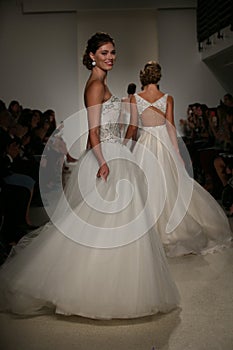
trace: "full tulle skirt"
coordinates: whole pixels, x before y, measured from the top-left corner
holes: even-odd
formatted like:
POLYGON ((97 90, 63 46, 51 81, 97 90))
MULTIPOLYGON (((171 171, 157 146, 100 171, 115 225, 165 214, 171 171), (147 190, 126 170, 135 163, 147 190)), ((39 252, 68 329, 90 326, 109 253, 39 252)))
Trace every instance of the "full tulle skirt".
POLYGON ((151 204, 152 209, 157 211, 157 206, 161 204, 161 192, 165 191, 166 195, 163 201, 163 207, 155 226, 168 256, 179 256, 192 253, 197 254, 203 254, 210 253, 231 245, 232 237, 232 233, 227 216, 222 208, 214 198, 201 186, 193 179, 189 175, 174 149, 169 136, 166 125, 152 127, 145 127, 141 130, 139 139, 133 151, 135 158, 142 169, 149 168, 156 181, 156 175, 158 171, 162 171, 163 177, 161 184, 154 189, 151 185, 153 193, 151 204), (153 155, 155 162, 151 161, 148 152, 153 155))
POLYGON ((107 182, 96 178, 98 165, 92 151, 85 152, 73 170, 64 193, 59 198, 57 207, 48 223, 42 228, 23 238, 16 247, 15 251, 2 266, 0 272, 0 310, 25 315, 30 315, 53 312, 65 315, 77 315, 101 319, 142 317, 160 312, 168 312, 179 305, 180 297, 176 286, 171 276, 163 247, 153 225, 153 217, 146 205, 148 196, 147 185, 144 174, 139 170, 129 149, 117 143, 105 142, 102 148, 110 168, 110 174, 107 182))

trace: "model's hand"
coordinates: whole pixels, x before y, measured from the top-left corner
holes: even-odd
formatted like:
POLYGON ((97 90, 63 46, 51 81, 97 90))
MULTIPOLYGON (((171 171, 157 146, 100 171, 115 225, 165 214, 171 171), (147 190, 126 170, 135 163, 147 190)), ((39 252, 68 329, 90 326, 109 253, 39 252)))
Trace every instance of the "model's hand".
POLYGON ((107 164, 105 162, 99 169, 97 173, 97 177, 100 178, 100 177, 105 181, 106 181, 109 174, 109 169, 107 164))

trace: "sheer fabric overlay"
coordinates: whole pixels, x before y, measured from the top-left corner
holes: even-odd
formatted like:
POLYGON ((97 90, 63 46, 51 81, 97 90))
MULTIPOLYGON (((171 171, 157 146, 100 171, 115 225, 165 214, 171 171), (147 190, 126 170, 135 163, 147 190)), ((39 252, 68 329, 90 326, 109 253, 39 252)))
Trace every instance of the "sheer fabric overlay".
MULTIPOLYGON (((148 179, 138 165, 129 149, 121 144, 117 122, 119 115, 119 101, 113 97, 102 105, 101 138, 103 153, 109 161, 110 174, 107 182, 96 178, 98 165, 92 151, 85 151, 79 160, 59 201, 50 223, 22 239, 0 270, 0 310, 25 315, 32 315, 51 312, 67 315, 77 315, 101 319, 142 317, 160 312, 168 312, 179 305, 180 301, 179 293, 170 273, 164 250, 154 226, 154 215, 149 209, 151 201, 148 189, 148 179)), ((155 215, 160 216, 161 207, 155 215)))

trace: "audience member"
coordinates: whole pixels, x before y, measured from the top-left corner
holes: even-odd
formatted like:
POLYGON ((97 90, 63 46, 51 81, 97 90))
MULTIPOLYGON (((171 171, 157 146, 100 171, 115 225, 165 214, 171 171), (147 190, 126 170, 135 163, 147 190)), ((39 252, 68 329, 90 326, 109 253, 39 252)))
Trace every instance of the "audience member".
POLYGON ((46 141, 51 136, 56 129, 57 128, 57 124, 55 116, 55 111, 51 109, 47 109, 43 114, 43 119, 48 120, 50 125, 47 131, 46 136, 46 141))
POLYGON ((8 107, 8 111, 10 112, 12 116, 15 120, 16 121, 18 121, 19 118, 21 113, 21 109, 22 109, 19 102, 15 100, 12 100, 9 105, 8 107))
POLYGON ((222 103, 226 108, 231 107, 233 107, 233 96, 229 93, 225 94, 223 97, 223 101, 220 102, 220 104, 222 103))
POLYGON ((31 229, 36 227, 31 225, 29 211, 31 204, 42 206, 39 182, 39 173, 41 156, 44 152, 45 156, 43 164, 46 168, 46 174, 50 174, 45 179, 49 191, 56 184, 57 178, 62 176, 65 157, 68 162, 78 161, 69 155, 61 131, 62 123, 56 128, 55 112, 51 109, 46 110, 43 114, 39 109, 23 108, 22 109, 18 101, 12 100, 8 108, 3 100, 0 100, 0 210, 1 218, 4 218, 1 223, 0 230, 0 263, 2 263, 7 256, 12 245, 17 243, 19 239, 31 229))
POLYGON ((214 166, 217 174, 221 182, 223 189, 228 183, 229 177, 231 177, 231 166, 228 165, 231 164, 231 159, 233 155, 233 107, 228 109, 226 113, 226 119, 223 125, 222 133, 220 135, 216 132, 215 134, 216 140, 221 140, 222 148, 218 155, 215 159, 214 162, 214 166))
POLYGON ((0 112, 1 112, 7 109, 6 106, 5 102, 2 100, 0 100, 0 112))

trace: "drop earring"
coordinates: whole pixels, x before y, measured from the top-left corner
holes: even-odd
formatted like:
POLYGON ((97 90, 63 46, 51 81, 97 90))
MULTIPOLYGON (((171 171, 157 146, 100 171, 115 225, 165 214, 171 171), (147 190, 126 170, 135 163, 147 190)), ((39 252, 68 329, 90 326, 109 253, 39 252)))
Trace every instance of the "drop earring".
POLYGON ((96 61, 94 59, 92 62, 92 66, 95 67, 96 65, 96 61))

